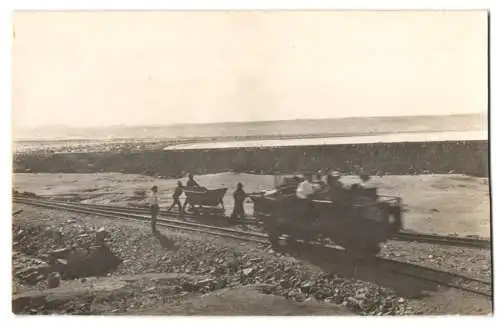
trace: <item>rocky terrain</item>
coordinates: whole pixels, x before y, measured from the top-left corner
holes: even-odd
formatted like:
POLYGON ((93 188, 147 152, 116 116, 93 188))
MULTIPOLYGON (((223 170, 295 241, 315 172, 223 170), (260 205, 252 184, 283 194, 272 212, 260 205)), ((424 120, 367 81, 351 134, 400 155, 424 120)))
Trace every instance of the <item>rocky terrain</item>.
POLYGON ((199 294, 260 283, 261 293, 276 295, 298 302, 315 300, 346 307, 353 313, 366 314, 400 314, 406 312, 406 300, 389 290, 365 282, 322 273, 290 258, 243 244, 237 244, 219 239, 209 239, 200 235, 190 235, 167 232, 168 236, 158 233, 153 237, 147 228, 121 223, 77 217, 70 217, 64 213, 48 211, 39 212, 23 206, 24 211, 15 218, 13 229, 14 235, 14 252, 13 259, 14 287, 13 310, 18 313, 73 313, 77 312, 97 314, 106 313, 134 313, 146 308, 159 307, 170 298, 181 295, 199 294), (57 273, 60 280, 58 291, 50 289, 48 276, 57 273), (113 283, 121 281, 127 284, 114 291, 109 291, 113 283), (105 244, 98 244, 99 232, 106 234, 105 244), (79 283, 99 282, 83 290, 79 283), (94 276, 106 276, 110 279, 95 281, 94 276), (157 278, 144 274, 159 273, 157 278), (34 290, 46 290, 42 294, 34 290), (109 303, 103 306, 103 300, 109 303), (76 287, 74 278, 78 279, 76 287))
MULTIPOLYGON (((375 270, 371 270, 372 278, 368 280, 363 273, 349 272, 354 264, 321 258, 319 262, 332 265, 333 269, 322 266, 299 248, 297 253, 281 253, 249 243, 163 229, 153 235, 146 224, 103 219, 51 210, 43 210, 16 204, 13 228, 13 309, 14 313, 43 314, 55 313, 86 314, 277 314, 331 314, 392 315, 429 313, 429 307, 420 303, 423 293, 405 294, 389 283, 383 286, 375 270)), ((483 314, 491 311, 491 302, 479 300, 469 307, 470 313, 483 314)), ((433 313, 449 313, 454 311, 453 307, 432 305, 433 313)), ((481 257, 488 257, 488 253, 479 253, 481 257)), ((406 252, 403 256, 416 254, 406 252)))

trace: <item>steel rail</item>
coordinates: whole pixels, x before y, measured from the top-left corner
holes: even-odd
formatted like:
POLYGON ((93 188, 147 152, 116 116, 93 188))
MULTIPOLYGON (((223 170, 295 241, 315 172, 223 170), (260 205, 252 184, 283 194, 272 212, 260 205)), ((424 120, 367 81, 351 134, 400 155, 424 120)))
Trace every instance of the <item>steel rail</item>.
MULTIPOLYGON (((150 214, 148 210, 135 211, 135 209, 131 210, 129 208, 123 207, 115 210, 115 207, 105 206, 89 206, 85 204, 58 202, 47 200, 36 200, 31 198, 27 200, 23 199, 15 199, 14 202, 27 203, 42 203, 48 205, 56 205, 62 208, 67 208, 86 209, 87 211, 107 213, 108 212, 125 215, 136 215, 141 217, 142 219, 150 221, 150 214)), ((222 227, 207 225, 174 219, 168 219, 158 218, 157 221, 162 222, 169 223, 181 226, 197 227, 201 226, 207 229, 219 231, 229 231, 237 234, 254 236, 263 238, 267 238, 267 234, 263 233, 236 230, 222 227)), ((169 216, 167 213, 162 216, 169 216)))
POLYGON ((483 249, 490 249, 492 245, 490 240, 477 238, 470 238, 450 236, 417 233, 407 232, 399 232, 392 237, 394 240, 407 241, 411 242, 413 241, 418 242, 422 242, 426 243, 447 245, 483 249))
MULTIPOLYGON (((199 232, 246 241, 256 242, 264 244, 268 244, 267 235, 253 232, 248 232, 226 228, 205 225, 201 224, 164 219, 157 219, 157 225, 187 231, 199 232)), ((118 212, 109 210, 97 209, 85 207, 79 207, 78 205, 58 203, 49 202, 30 199, 15 199, 13 202, 51 209, 58 209, 76 213, 87 214, 104 217, 146 222, 150 223, 150 218, 146 216, 130 213, 118 212)))
POLYGON ((375 260, 383 266, 387 266, 389 272, 396 274, 405 276, 448 287, 462 290, 484 296, 488 297, 492 297, 491 280, 487 280, 477 279, 448 271, 440 270, 420 265, 388 259, 380 257, 376 257, 375 260))

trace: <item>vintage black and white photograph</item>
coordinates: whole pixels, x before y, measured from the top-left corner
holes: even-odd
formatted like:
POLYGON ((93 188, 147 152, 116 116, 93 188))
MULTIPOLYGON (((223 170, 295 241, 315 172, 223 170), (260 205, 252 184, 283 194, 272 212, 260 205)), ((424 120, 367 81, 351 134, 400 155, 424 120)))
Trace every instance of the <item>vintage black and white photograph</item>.
POLYGON ((489 123, 489 10, 389 10, 33 11, 17 11, 12 15, 12 313, 16 315, 313 316, 489 315, 493 314, 489 123))

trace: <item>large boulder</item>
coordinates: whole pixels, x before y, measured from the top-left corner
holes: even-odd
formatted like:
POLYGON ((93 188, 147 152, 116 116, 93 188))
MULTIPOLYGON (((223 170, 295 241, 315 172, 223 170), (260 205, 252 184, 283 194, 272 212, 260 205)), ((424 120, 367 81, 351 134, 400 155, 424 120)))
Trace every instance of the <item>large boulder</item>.
POLYGON ((122 259, 117 256, 105 245, 98 245, 90 248, 88 252, 75 250, 67 257, 67 261, 61 261, 57 262, 55 270, 61 273, 62 279, 70 279, 91 276, 102 276, 116 269, 121 263, 122 259))

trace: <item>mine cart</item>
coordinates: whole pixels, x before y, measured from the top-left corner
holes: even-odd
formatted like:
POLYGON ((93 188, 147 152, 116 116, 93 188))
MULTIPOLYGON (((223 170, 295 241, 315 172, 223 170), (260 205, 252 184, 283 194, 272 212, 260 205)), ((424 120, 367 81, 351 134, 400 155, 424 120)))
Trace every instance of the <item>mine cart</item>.
POLYGON ((225 210, 223 202, 223 198, 226 193, 228 189, 226 188, 222 188, 214 189, 210 190, 205 188, 186 188, 184 192, 186 196, 186 201, 191 207, 191 213, 198 214, 208 215, 215 214, 223 214, 225 210))
POLYGON ((355 190, 346 190, 346 196, 342 200, 334 201, 314 199, 305 201, 298 199, 295 195, 295 188, 292 184, 273 191, 251 196, 254 206, 254 214, 263 226, 273 245, 278 245, 280 236, 286 235, 289 241, 301 240, 306 241, 327 241, 341 246, 348 251, 371 255, 380 252, 380 245, 402 228, 402 205, 400 197, 386 196, 378 196, 376 188, 359 188, 355 190))

